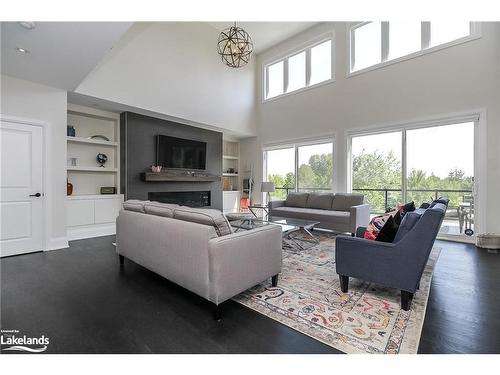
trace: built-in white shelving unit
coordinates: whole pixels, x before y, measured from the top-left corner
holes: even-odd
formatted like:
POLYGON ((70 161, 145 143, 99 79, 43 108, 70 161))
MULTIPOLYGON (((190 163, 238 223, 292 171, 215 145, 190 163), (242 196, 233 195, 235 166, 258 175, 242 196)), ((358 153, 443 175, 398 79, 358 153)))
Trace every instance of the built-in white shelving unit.
POLYGON ((239 206, 241 194, 240 188, 240 180, 239 169, 240 165, 239 160, 239 142, 234 140, 224 139, 223 144, 223 212, 235 212, 239 211, 239 206))
POLYGON ((98 145, 100 145, 112 147, 118 147, 118 142, 101 140, 102 139, 92 139, 77 137, 67 137, 67 141, 69 142, 80 143, 98 145))
POLYGON ((73 184, 73 196, 100 194, 100 187, 115 187, 119 194, 119 114, 78 105, 68 104, 68 124, 75 128, 75 137, 67 136, 67 177, 69 182, 73 184), (95 158, 99 153, 105 154, 108 159, 102 168, 95 158), (89 138, 98 135, 107 137, 109 141, 99 138, 89 138), (71 158, 76 158, 76 165, 71 165, 71 158))
POLYGON ((67 233, 69 240, 115 234, 116 228, 115 221, 123 202, 123 195, 120 194, 119 187, 120 172, 119 167, 120 150, 119 139, 119 114, 72 104, 68 104, 67 124, 75 127, 75 137, 67 136, 67 181, 73 184, 73 194, 67 197, 67 233), (116 188, 116 194, 100 194, 101 187, 112 187, 116 188), (100 152, 107 156, 107 161, 102 168, 97 161, 97 156, 100 152), (98 135, 106 137, 110 141, 100 138, 89 138, 98 135), (76 165, 72 165, 72 158, 76 158, 76 165))

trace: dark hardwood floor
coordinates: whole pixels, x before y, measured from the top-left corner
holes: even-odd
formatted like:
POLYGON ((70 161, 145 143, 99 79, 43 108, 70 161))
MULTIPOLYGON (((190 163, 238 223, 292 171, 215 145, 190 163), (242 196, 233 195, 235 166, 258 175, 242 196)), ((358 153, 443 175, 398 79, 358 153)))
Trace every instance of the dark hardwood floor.
MULTIPOLYGON (((1 329, 16 329, 29 336, 45 336, 51 338, 47 353, 339 353, 334 349, 262 315, 231 301, 225 304, 221 323, 212 320, 210 303, 127 260, 122 272, 112 243, 113 236, 71 242, 70 249, 41 253, 36 253, 1 259, 1 329)), ((500 353, 500 297, 498 279, 500 272, 500 255, 488 253, 473 246, 440 241, 443 250, 436 267, 418 353, 500 353)))

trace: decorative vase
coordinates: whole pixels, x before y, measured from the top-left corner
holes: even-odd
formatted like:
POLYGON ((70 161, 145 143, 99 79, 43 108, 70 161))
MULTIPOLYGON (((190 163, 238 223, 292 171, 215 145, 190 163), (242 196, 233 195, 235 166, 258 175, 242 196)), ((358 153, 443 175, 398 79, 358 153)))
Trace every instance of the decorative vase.
POLYGON ((69 183, 68 179, 67 182, 67 194, 68 196, 72 195, 73 191, 73 184, 71 183, 69 183))

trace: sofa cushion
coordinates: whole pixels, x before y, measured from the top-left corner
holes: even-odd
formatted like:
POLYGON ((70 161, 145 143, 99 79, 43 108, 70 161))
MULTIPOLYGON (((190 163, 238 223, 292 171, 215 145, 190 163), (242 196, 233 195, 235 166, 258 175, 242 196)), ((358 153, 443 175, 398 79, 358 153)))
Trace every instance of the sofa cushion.
POLYGON ((309 193, 290 192, 287 196, 286 201, 286 206, 291 207, 300 207, 305 208, 307 204, 308 196, 309 198, 309 193))
POLYGON ((145 213, 144 205, 150 201, 145 201, 130 199, 132 200, 128 200, 123 203, 123 207, 125 210, 138 212, 143 213, 145 213))
POLYGON ((174 209, 179 207, 179 205, 175 204, 171 204, 156 202, 148 202, 144 205, 144 209, 147 214, 150 214, 159 216, 168 217, 172 218, 173 216, 174 209))
POLYGON ((359 205, 363 204, 364 195, 360 194, 338 193, 334 196, 332 203, 331 210, 345 211, 349 211, 350 207, 359 205))
POLYGON ((174 209, 173 217, 180 220, 193 222, 214 227, 216 232, 219 237, 227 235, 232 233, 231 227, 226 217, 221 211, 213 209, 192 208, 188 207, 181 206, 174 209))
POLYGON ((334 197, 332 193, 310 193, 308 198, 307 201, 306 206, 307 208, 320 209, 329 210, 331 209, 333 197, 334 197))
POLYGON ((279 207, 273 210, 273 216, 280 216, 284 217, 300 219, 309 220, 332 223, 331 222, 348 224, 350 221, 350 212, 342 211, 324 210, 307 208, 291 207, 279 207))

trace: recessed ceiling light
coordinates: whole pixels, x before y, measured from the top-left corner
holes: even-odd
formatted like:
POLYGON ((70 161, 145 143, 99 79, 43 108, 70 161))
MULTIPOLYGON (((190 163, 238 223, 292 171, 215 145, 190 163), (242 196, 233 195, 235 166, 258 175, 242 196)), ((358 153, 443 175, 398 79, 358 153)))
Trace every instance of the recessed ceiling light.
POLYGON ((18 47, 17 46, 16 50, 21 53, 26 54, 30 53, 28 52, 30 51, 24 48, 18 47))
POLYGON ((19 25, 24 28, 30 30, 34 29, 36 25, 35 22, 23 21, 18 23, 20 24, 19 25))

